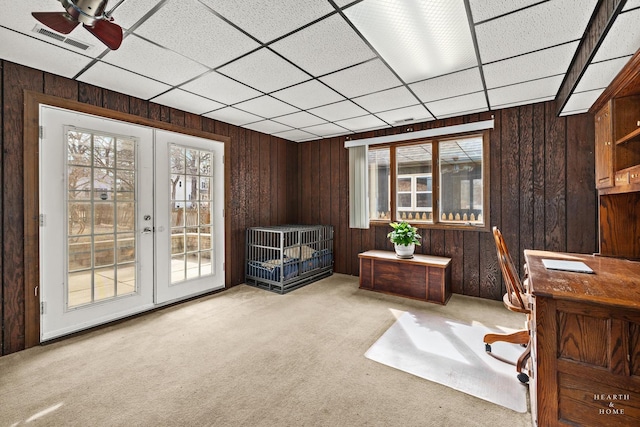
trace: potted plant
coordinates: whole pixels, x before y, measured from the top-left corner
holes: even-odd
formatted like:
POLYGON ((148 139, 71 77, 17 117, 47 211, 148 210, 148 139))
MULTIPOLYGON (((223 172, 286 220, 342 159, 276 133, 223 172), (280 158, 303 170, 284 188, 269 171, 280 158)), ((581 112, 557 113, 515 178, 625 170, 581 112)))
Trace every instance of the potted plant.
POLYGON ((420 245, 420 240, 421 236, 417 233, 417 228, 404 221, 399 222, 393 222, 389 224, 393 229, 387 236, 394 245, 396 255, 400 258, 412 258, 415 249, 415 245, 420 245))

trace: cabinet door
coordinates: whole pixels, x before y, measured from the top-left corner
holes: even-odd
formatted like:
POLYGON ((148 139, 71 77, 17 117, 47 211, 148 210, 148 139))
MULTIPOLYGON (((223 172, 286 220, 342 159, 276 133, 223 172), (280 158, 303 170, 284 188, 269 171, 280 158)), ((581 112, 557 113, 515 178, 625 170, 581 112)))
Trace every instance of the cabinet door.
POLYGON ((600 189, 614 186, 613 147, 613 143, 611 111, 611 103, 609 102, 595 115, 595 168, 596 188, 600 189))

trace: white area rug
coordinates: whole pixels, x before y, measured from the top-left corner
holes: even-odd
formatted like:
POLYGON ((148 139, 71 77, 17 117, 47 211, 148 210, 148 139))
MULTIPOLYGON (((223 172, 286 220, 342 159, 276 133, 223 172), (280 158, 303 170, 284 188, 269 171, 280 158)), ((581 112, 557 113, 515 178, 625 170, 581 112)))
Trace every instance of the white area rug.
MULTIPOLYGON (((502 330, 490 329, 481 324, 471 324, 430 314, 405 312, 371 347, 365 354, 367 358, 428 380, 433 381, 463 392, 522 413, 527 412, 527 386, 520 383, 516 377, 517 373, 514 366, 497 360, 486 354, 483 336, 489 332, 514 332, 510 330, 502 330)), ((515 361, 524 350, 522 346, 506 343, 494 343, 491 348, 494 353, 511 360, 515 361)))

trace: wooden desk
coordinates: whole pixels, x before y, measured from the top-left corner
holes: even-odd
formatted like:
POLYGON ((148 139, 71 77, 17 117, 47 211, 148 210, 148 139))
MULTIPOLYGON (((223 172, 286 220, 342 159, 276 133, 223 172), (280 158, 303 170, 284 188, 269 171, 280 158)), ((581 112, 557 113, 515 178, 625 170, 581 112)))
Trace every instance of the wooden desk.
POLYGON ((640 263, 618 259, 586 255, 524 250, 529 276, 529 286, 533 297, 531 378, 530 383, 531 408, 535 426, 640 426, 640 263), (588 265, 596 274, 591 274, 546 270, 541 259, 561 259, 581 261, 588 265))
POLYGON ((441 304, 445 305, 451 295, 451 259, 443 257, 415 254, 412 259, 401 259, 396 256, 395 252, 372 250, 359 254, 360 266, 360 288, 441 304))

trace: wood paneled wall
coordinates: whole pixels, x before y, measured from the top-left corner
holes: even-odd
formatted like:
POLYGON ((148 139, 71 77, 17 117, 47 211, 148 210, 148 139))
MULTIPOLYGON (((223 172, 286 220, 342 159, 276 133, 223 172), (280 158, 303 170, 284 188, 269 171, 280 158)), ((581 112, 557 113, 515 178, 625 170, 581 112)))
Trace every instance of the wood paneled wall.
POLYGON ((231 182, 228 196, 231 220, 231 253, 226 256, 226 286, 236 285, 244 281, 244 255, 245 229, 250 226, 297 222, 297 144, 288 141, 153 103, 9 62, 0 60, 0 121, 2 129, 0 133, 0 174, 2 178, 0 200, 0 214, 2 218, 1 237, 0 275, 2 279, 0 298, 1 333, 0 338, 0 355, 8 354, 25 348, 25 315, 24 281, 26 264, 39 261, 25 259, 23 247, 24 224, 23 187, 23 135, 24 91, 28 90, 110 109, 186 128, 231 137, 230 158, 225 160, 231 170, 231 182))
MULTIPOLYGON (((368 230, 353 230, 348 228, 348 154, 342 137, 298 144, 33 69, 0 60, 0 124, 0 174, 2 178, 0 199, 1 239, 0 274, 3 280, 0 295, 1 319, 0 356, 25 348, 24 315, 24 266, 39 260, 25 260, 23 248, 23 113, 24 89, 106 108, 179 126, 231 137, 230 158, 224 160, 231 169, 229 200, 231 223, 231 253, 227 257, 227 287, 244 282, 244 231, 249 226, 289 223, 334 225, 335 272, 358 275, 358 253, 370 249, 393 249, 386 238, 388 227, 373 227, 368 230)), ((566 118, 555 118, 555 104, 550 102, 410 126, 416 130, 488 119, 495 114, 495 128, 491 133, 491 222, 501 228, 516 264, 522 265, 522 249, 531 248, 589 253, 597 250, 596 197, 594 188, 593 117, 585 114, 566 118)), ((453 260, 453 292, 499 300, 503 291, 491 233, 473 231, 424 230, 420 253, 450 256, 453 260)), ((356 138, 403 132, 404 127, 360 134, 356 138)))
MULTIPOLYGON (((425 129, 490 119, 494 114, 495 126, 490 133, 490 192, 491 226, 496 225, 501 229, 515 264, 522 270, 524 248, 589 253, 597 251, 597 210, 594 180, 594 135, 593 116, 586 114, 558 118, 554 102, 547 102, 409 126, 415 131, 425 129)), ((350 229, 348 225, 348 153, 344 146, 344 136, 301 144, 299 148, 299 222, 304 223, 321 223, 334 225, 335 272, 359 275, 358 253, 371 249, 394 250, 385 235, 391 230, 388 226, 374 226, 367 230, 350 229)), ((487 232, 423 229, 421 246, 416 249, 420 253, 452 257, 452 290, 456 293, 500 300, 504 291, 492 234, 487 232)), ((354 139, 406 132, 406 127, 372 132, 355 135, 354 139)))

